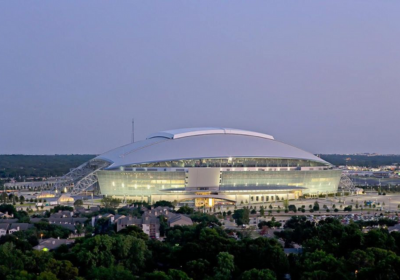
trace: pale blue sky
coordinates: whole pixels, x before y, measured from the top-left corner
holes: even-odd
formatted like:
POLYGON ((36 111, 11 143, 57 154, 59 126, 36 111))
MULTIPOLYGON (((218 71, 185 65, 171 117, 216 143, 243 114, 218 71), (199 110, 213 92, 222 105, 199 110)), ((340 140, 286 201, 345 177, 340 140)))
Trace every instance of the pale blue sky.
POLYGON ((135 116, 137 141, 155 131, 185 127, 206 126, 219 126, 253 130, 273 135, 277 139, 315 153, 340 153, 365 152, 400 153, 400 1, 131 1, 0 1, 0 154, 19 153, 35 154, 100 153, 130 142, 131 118, 135 116))

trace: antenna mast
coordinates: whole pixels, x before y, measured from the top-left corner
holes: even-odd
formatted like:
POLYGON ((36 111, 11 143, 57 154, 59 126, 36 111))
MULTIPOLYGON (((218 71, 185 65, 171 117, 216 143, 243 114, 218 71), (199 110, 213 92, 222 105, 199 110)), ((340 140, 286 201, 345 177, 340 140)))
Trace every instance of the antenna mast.
POLYGON ((132 137, 131 142, 134 143, 134 119, 132 119, 132 137))

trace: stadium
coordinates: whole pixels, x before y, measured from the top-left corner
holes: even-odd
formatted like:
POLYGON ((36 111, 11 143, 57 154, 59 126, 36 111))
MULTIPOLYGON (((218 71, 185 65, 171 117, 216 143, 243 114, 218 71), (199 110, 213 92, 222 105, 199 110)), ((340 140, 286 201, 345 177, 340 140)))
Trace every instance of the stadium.
POLYGON ((144 201, 151 203, 161 200, 192 203, 197 207, 205 206, 211 207, 217 204, 249 204, 270 202, 287 199, 296 199, 302 196, 315 196, 337 192, 342 171, 334 168, 331 164, 312 154, 287 144, 275 140, 273 136, 261 133, 227 128, 190 128, 158 132, 150 135, 146 139, 120 147, 100 155, 69 174, 71 178, 81 171, 81 178, 73 188, 76 193, 96 184, 99 185, 101 194, 114 197, 144 201))

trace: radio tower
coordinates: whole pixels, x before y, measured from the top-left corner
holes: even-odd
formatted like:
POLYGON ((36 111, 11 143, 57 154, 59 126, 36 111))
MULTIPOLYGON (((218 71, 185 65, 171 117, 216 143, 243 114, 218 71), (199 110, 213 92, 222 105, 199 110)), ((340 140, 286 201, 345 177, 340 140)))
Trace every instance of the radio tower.
POLYGON ((134 119, 132 119, 132 137, 131 142, 134 143, 134 119))

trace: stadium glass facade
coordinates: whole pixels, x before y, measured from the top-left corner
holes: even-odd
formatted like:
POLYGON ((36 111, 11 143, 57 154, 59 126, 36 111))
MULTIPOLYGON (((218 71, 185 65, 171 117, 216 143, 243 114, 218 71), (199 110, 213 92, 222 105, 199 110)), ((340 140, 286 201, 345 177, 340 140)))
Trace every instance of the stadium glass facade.
POLYGON ((138 171, 134 172, 116 171, 99 171, 97 175, 101 189, 102 194, 109 195, 116 195, 116 194, 128 196, 149 196, 153 194, 161 194, 164 189, 185 188, 185 172, 173 171, 175 172, 152 172, 138 171))
POLYGON ((226 172, 221 172, 221 183, 220 190, 233 190, 259 189, 266 190, 269 188, 282 186, 283 187, 300 187, 304 188, 302 192, 304 194, 332 193, 336 192, 339 183, 341 172, 340 170, 329 170, 301 171, 295 170, 293 171, 248 171, 226 172))
POLYGON ((256 192, 260 195, 260 201, 272 201, 287 198, 296 198, 302 195, 316 195, 336 192, 341 174, 341 170, 335 170, 328 166, 317 162, 301 160, 265 159, 245 159, 237 160, 229 159, 209 159, 203 160, 199 159, 138 164, 112 170, 97 171, 97 175, 101 190, 104 195, 129 197, 142 200, 151 200, 151 197, 159 196, 168 201, 169 194, 172 200, 194 200, 196 194, 209 195, 217 195, 223 200, 225 195, 242 195, 249 194, 249 200, 255 202, 250 195, 256 192), (193 169, 212 170, 217 170, 216 185, 203 185, 201 178, 196 186, 187 185, 193 169))
POLYGON ((322 163, 308 160, 291 159, 269 158, 206 158, 204 159, 192 159, 169 161, 146 163, 131 165, 131 167, 142 167, 146 168, 159 167, 180 167, 184 168, 195 167, 308 167, 321 166, 322 163))

